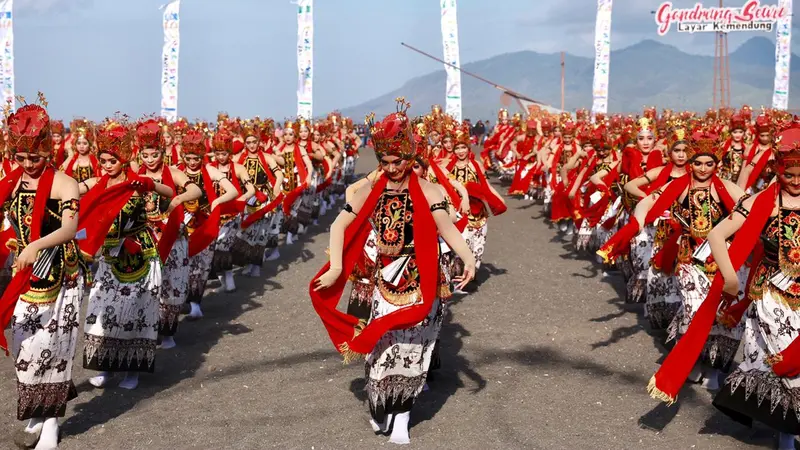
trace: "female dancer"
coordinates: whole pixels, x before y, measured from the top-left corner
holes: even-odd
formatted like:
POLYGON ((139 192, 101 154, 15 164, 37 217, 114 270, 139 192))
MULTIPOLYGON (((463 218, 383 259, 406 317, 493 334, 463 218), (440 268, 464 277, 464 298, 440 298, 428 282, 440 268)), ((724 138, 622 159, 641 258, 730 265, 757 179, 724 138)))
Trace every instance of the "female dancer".
MULTIPOLYGON (((722 389, 714 398, 714 405, 736 421, 749 426, 755 421, 762 422, 779 432, 779 450, 795 449, 795 436, 800 434, 800 420, 797 413, 800 409, 800 330, 800 302, 798 298, 800 271, 798 264, 800 224, 800 130, 794 128, 783 132, 776 152, 778 180, 762 192, 746 200, 736 207, 729 220, 722 221, 708 236, 712 255, 724 280, 723 303, 727 304, 739 294, 741 278, 737 276, 737 268, 756 247, 756 255, 753 259, 754 273, 749 284, 747 300, 734 309, 744 312, 745 329, 742 361, 733 373, 728 376, 722 389), (725 241, 735 233, 736 237, 729 250, 725 241)), ((730 321, 735 324, 741 314, 730 321)))
POLYGON ((183 171, 190 181, 199 187, 202 193, 200 198, 184 203, 185 210, 191 216, 186 225, 189 238, 189 277, 187 301, 190 305, 189 320, 195 320, 203 317, 200 306, 210 272, 214 251, 214 242, 219 234, 219 219, 213 217, 212 212, 221 205, 235 199, 239 193, 229 179, 210 164, 206 164, 203 159, 206 153, 205 146, 205 137, 199 130, 191 129, 183 137, 181 145, 185 167, 183 171), (214 228, 212 237, 206 240, 205 232, 214 228), (203 244, 195 246, 193 242, 199 242, 205 240, 203 244), (217 222, 210 227, 204 222, 217 222))
POLYGON ((94 153, 95 137, 95 133, 92 124, 87 121, 76 122, 71 125, 72 147, 74 151, 70 157, 62 164, 61 169, 64 173, 73 178, 79 183, 89 179, 100 176, 98 161, 94 153))
MULTIPOLYGON (((214 154, 214 161, 210 164, 228 179, 240 195, 237 201, 246 202, 255 195, 255 188, 250 179, 247 169, 242 165, 234 163, 231 159, 234 141, 231 133, 224 129, 215 134, 211 143, 214 154)), ((231 249, 234 242, 241 222, 240 214, 222 214, 220 220, 220 231, 216 243, 212 265, 212 273, 216 273, 225 292, 234 292, 236 288, 233 275, 233 257, 231 249)), ((217 195, 221 195, 222 191, 218 190, 217 195)))
POLYGON ((162 283, 160 295, 160 309, 159 332, 162 348, 167 349, 172 348, 176 345, 174 339, 177 330, 181 307, 185 303, 188 293, 189 271, 188 244, 186 231, 182 224, 184 219, 182 204, 199 198, 202 194, 199 188, 191 182, 185 174, 176 168, 169 166, 161 148, 151 146, 160 141, 166 142, 163 137, 159 138, 162 128, 154 119, 137 126, 137 133, 143 143, 139 153, 143 166, 137 170, 139 175, 147 177, 172 189, 177 195, 171 199, 160 196, 157 192, 146 193, 145 208, 149 224, 157 240, 159 253, 162 263, 162 283), (144 137, 145 133, 151 136, 144 137))
POLYGON ((416 397, 423 389, 435 341, 443 318, 438 289, 442 275, 439 261, 438 232, 465 263, 465 270, 459 282, 464 285, 474 276, 475 260, 446 212, 446 204, 440 190, 412 173, 412 161, 416 152, 411 125, 403 111, 392 114, 373 127, 373 142, 384 173, 375 184, 360 189, 331 227, 330 260, 310 283, 312 302, 328 331, 333 343, 348 361, 366 353, 367 391, 372 417, 371 425, 376 432, 387 432, 392 427, 390 443, 409 444, 408 427, 411 408, 416 397), (374 275, 376 279, 370 321, 366 324, 354 317, 335 311, 344 286, 362 252, 371 229, 375 223, 377 256, 374 275))
MULTIPOLYGON (((160 312, 159 299, 162 269, 154 234, 147 221, 145 192, 156 191, 160 196, 171 199, 175 193, 171 188, 163 184, 140 178, 130 167, 132 133, 126 126, 112 121, 105 125, 98 137, 98 159, 104 173, 103 177, 90 179, 78 184, 85 200, 127 181, 136 180, 148 181, 140 191, 130 196, 118 211, 114 211, 114 219, 103 241, 95 282, 91 288, 86 320, 83 364, 85 368, 101 372, 88 381, 95 387, 105 387, 111 372, 126 372, 120 386, 125 389, 136 389, 139 372, 153 373, 160 312)), ((143 147, 156 148, 159 144, 157 137, 153 140, 148 136, 139 136, 139 142, 143 147)), ((90 248, 88 257, 94 256, 94 251, 90 248)), ((82 251, 87 251, 82 243, 82 251)))
MULTIPOLYGON (((77 182, 52 168, 52 145, 48 115, 39 105, 25 105, 7 118, 8 147, 19 167, 6 175, 0 184, 0 198, 6 218, 14 229, 16 257, 13 267, 15 275, 3 294, 0 328, 5 328, 11 319, 12 354, 14 358, 18 393, 17 420, 29 420, 23 433, 16 438, 19 444, 40 449, 56 449, 58 441, 58 417, 64 417, 67 403, 78 395, 72 380, 72 368, 79 328, 79 320, 85 277, 90 275, 74 240, 76 234, 79 192, 77 182)), ((0 335, 0 347, 6 349, 5 338, 0 335)))

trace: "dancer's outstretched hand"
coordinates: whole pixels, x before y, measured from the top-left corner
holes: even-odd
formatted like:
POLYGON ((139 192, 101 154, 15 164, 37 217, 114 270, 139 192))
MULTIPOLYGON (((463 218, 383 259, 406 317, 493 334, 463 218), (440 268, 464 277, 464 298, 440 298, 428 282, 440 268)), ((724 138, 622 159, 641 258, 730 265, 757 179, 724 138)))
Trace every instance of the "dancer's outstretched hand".
POLYGON ((454 281, 458 283, 455 290, 462 290, 468 283, 474 279, 476 270, 474 262, 465 262, 464 269, 462 275, 454 278, 454 281))
POLYGON ((329 268, 329 270, 319 277, 315 282, 314 291, 319 291, 328 288, 334 284, 341 274, 341 269, 333 268, 329 268))

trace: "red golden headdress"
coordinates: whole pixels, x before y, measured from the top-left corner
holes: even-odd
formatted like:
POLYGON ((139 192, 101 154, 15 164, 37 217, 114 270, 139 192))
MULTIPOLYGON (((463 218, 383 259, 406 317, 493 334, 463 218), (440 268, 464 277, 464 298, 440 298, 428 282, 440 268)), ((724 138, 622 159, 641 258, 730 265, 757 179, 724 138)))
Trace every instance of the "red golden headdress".
POLYGON ((636 123, 636 131, 638 135, 646 131, 648 131, 654 135, 656 134, 655 123, 654 121, 647 117, 640 117, 636 123))
POLYGON ((161 138, 162 130, 160 125, 156 119, 149 119, 136 125, 136 136, 140 149, 149 148, 159 148, 161 143, 161 138))
POLYGON ((95 141, 95 134, 94 125, 92 122, 85 119, 76 119, 71 122, 70 126, 70 130, 75 139, 79 137, 83 137, 88 141, 90 145, 95 141))
POLYGON ((689 160, 693 159, 700 156, 709 156, 713 158, 718 162, 722 160, 725 150, 723 146, 719 144, 719 136, 708 131, 700 131, 693 134, 687 146, 687 156, 689 160))
POLYGON ((759 115, 756 119, 755 123, 755 127, 756 133, 773 132, 773 127, 772 120, 768 116, 764 115, 759 115))
POLYGON ((741 114, 736 114, 731 117, 729 127, 729 131, 740 130, 746 130, 747 128, 746 120, 741 114))
POLYGON ((9 116, 7 120, 8 141, 7 146, 12 153, 22 152, 31 153, 50 153, 52 150, 52 142, 49 117, 46 111, 42 106, 36 105, 25 105, 9 116))
POLYGON ((53 134, 65 135, 65 127, 62 121, 60 120, 54 120, 50 122, 50 126, 51 132, 53 134))
POLYGON ((412 159, 416 153, 416 147, 411 124, 406 114, 406 112, 410 106, 403 98, 397 98, 397 112, 391 114, 387 116, 379 122, 374 123, 374 114, 370 114, 367 118, 366 124, 370 127, 374 146, 375 152, 379 159, 388 156, 395 156, 401 159, 408 160, 412 159))
POLYGON ((206 137, 202 131, 192 128, 185 133, 181 145, 183 153, 187 155, 193 155, 202 157, 206 154, 205 139, 206 137))
POLYGON ((468 147, 471 145, 471 140, 470 131, 468 126, 460 126, 456 131, 454 137, 454 145, 462 144, 468 147))
POLYGON ((132 134, 128 127, 118 122, 111 121, 106 123, 98 134, 97 142, 98 144, 98 154, 107 153, 112 154, 124 162, 129 162, 132 152, 132 134))
POLYGON ((575 123, 571 121, 568 121, 563 124, 562 129, 562 136, 565 135, 575 135, 577 127, 575 123))
POLYGON ((777 162, 778 171, 782 172, 786 169, 792 167, 800 167, 800 128, 792 127, 781 132, 777 138, 778 143, 775 155, 777 162))
POLYGON ((212 147, 213 151, 225 151, 230 153, 234 153, 234 147, 233 143, 234 136, 227 130, 224 129, 217 132, 214 136, 212 140, 212 147))

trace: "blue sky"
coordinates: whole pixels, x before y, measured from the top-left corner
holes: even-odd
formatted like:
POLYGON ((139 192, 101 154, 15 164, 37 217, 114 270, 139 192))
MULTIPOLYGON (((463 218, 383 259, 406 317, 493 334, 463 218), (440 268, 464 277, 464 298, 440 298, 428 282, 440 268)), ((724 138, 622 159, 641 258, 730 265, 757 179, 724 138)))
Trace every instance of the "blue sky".
MULTIPOLYGON (((99 120, 119 110, 135 117, 160 109, 161 12, 157 8, 167 0, 15 0, 16 93, 32 98, 39 89, 47 95, 52 115, 68 120, 77 115, 99 120)), ((179 102, 179 114, 191 118, 212 118, 221 110, 240 116, 271 116, 279 119, 294 115, 296 108, 296 6, 286 0, 182 0, 179 102)), ((439 56, 442 51, 438 1, 432 0, 319 0, 315 1, 315 115, 357 104, 401 86, 409 78, 441 69, 441 65, 403 48, 402 41, 439 56)), ((592 55, 596 0, 459 0, 458 9, 461 61, 465 63, 508 52, 530 50, 548 53, 563 51, 586 56, 592 55)), ((692 53, 714 53, 710 34, 685 35, 673 32, 659 39, 651 12, 661 2, 640 0, 614 0, 612 48, 621 48, 645 39, 658 39, 692 53)), ((730 51, 756 33, 731 33, 730 51)), ((676 7, 691 7, 695 0, 673 0, 676 7)))

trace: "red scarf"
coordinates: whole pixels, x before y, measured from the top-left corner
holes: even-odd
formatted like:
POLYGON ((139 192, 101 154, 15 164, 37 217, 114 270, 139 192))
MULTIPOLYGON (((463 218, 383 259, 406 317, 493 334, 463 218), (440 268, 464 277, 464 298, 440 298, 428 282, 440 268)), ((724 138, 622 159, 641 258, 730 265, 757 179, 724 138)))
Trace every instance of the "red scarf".
MULTIPOLYGON (((243 189, 242 189, 240 181, 237 176, 235 172, 235 166, 233 162, 229 162, 230 168, 228 172, 220 171, 223 173, 229 173, 232 175, 229 179, 236 189, 239 195, 243 194, 243 189)), ((220 164, 216 160, 210 164, 215 168, 219 169, 220 164)))
MULTIPOLYGON (((439 165, 435 161, 430 164, 430 166, 436 178, 438 183, 442 186, 448 195, 452 205, 458 210, 458 206, 461 200, 461 197, 453 186, 448 176, 444 173, 439 165)), ((468 216, 465 215, 455 224, 457 228, 462 233, 468 223, 468 216)))
MULTIPOLYGON (((17 271, 3 293, 0 299, 0 329, 5 329, 12 317, 14 309, 19 298, 30 290, 30 285, 33 275, 33 264, 23 269, 17 271)), ((29 236, 29 242, 33 242, 41 238, 41 229, 46 210, 46 204, 51 192, 55 171, 51 168, 46 168, 41 175, 34 199, 33 210, 29 236)), ((9 174, 0 181, 0 205, 6 202, 22 176, 24 170, 20 167, 9 174)), ((4 334, 0 332, 0 347, 8 354, 8 346, 4 334)))
MULTIPOLYGON (((284 214, 288 216, 291 214, 291 208, 294 203, 305 190, 308 187, 305 181, 307 177, 307 173, 305 164, 302 158, 302 155, 299 144, 295 143, 292 150, 294 159, 295 166, 298 172, 298 177, 300 181, 299 185, 293 190, 286 194, 283 206, 284 214)), ((290 176, 294 176, 292 173, 290 176)))
POLYGON ((241 229, 246 229, 259 220, 260 220, 267 214, 275 209, 284 199, 284 195, 281 191, 278 196, 271 202, 265 205, 256 211, 244 218, 241 224, 241 229))
MULTIPOLYGON (((200 210, 195 212, 195 218, 200 224, 194 231, 189 238, 189 258, 205 250, 209 245, 215 241, 219 233, 219 223, 221 215, 220 208, 218 205, 210 212, 209 216, 203 219, 200 217, 203 215, 200 210)), ((215 187, 205 164, 201 164, 200 170, 207 201, 211 205, 217 198, 215 187)))
POLYGON ((55 157, 53 163, 56 168, 61 167, 66 159, 65 143, 66 139, 62 139, 62 140, 55 149, 56 151, 55 157))
MULTIPOLYGON (((168 218, 166 224, 162 230, 161 237, 158 243, 158 250, 161 261, 165 263, 168 258, 172 248, 177 240, 180 229, 180 225, 184 215, 184 208, 182 204, 173 209, 168 218)), ((175 184, 173 180, 170 168, 166 164, 162 164, 161 179, 161 183, 173 190, 174 196, 178 195, 175 184)), ((139 171, 138 175, 142 176, 146 174, 146 167, 142 166, 139 171)))
POLYGON ((745 186, 745 190, 754 186, 756 182, 761 175, 767 164, 773 154, 773 149, 768 149, 763 152, 756 163, 753 169, 748 178, 747 185, 745 186))
POLYGON ((324 158, 321 163, 322 163, 323 170, 325 174, 325 180, 317 186, 316 192, 319 193, 323 192, 326 189, 332 184, 332 171, 330 177, 328 174, 330 170, 330 163, 324 158))
MULTIPOLYGON (((623 227, 605 243, 597 253, 606 261, 610 261, 627 252, 630 247, 630 241, 640 232, 642 227, 651 224, 669 208, 689 186, 692 175, 688 173, 670 182, 665 191, 661 194, 647 214, 644 223, 640 224, 635 217, 631 216, 628 224, 623 227)), ((712 184, 716 190, 721 200, 728 210, 732 211, 735 205, 722 180, 716 174, 712 176, 712 184)), ((669 246, 669 241, 662 247, 662 251, 669 246)), ((675 239, 675 245, 677 245, 677 239, 675 239)))
MULTIPOLYGON (((65 174, 71 177, 73 176, 75 167, 76 167, 79 155, 78 153, 75 153, 70 160, 70 162, 65 171, 65 174)), ((94 177, 98 175, 100 171, 99 168, 99 164, 98 160, 93 154, 89 153, 90 164, 92 168, 94 177)))
MULTIPOLYGON (((723 276, 715 276, 707 296, 693 318, 687 331, 666 358, 661 367, 649 382, 648 391, 652 397, 671 404, 675 401, 680 390, 702 351, 711 329, 717 319, 717 312, 720 306, 724 281, 723 276)), ((729 253, 734 270, 738 270, 747 259, 759 240, 761 233, 770 216, 780 192, 778 184, 774 183, 758 195, 742 228, 736 233, 729 249, 729 253)), ((775 366, 775 370, 789 370, 791 366, 796 366, 800 357, 795 340, 785 351, 787 357, 795 357, 794 361, 783 360, 788 364, 781 367, 775 366)))
POLYGON ((78 230, 85 231, 86 235, 85 239, 77 241, 82 252, 92 258, 103 245, 109 230, 122 209, 137 190, 131 185, 135 181, 139 181, 144 185, 138 190, 146 193, 155 189, 153 180, 147 177, 139 177, 128 168, 125 181, 108 188, 107 185, 110 178, 107 174, 102 176, 94 187, 87 192, 80 200, 80 210, 78 226, 78 230))
POLYGON ((180 159, 179 154, 177 149, 178 145, 174 142, 170 147, 169 152, 170 150, 170 165, 176 165, 180 163, 180 159))
POLYGON ((369 322, 359 333, 359 318, 336 310, 346 284, 357 262, 362 258, 364 246, 372 228, 369 220, 388 181, 384 175, 376 183, 357 216, 345 231, 342 260, 342 271, 335 283, 327 289, 314 292, 316 280, 330 269, 330 262, 326 263, 310 283, 309 290, 313 306, 320 317, 334 345, 347 361, 359 354, 369 353, 381 337, 389 331, 403 329, 417 325, 429 314, 434 301, 437 297, 437 286, 439 269, 437 235, 436 225, 417 176, 412 174, 410 178, 409 192, 414 209, 414 236, 416 260, 419 270, 422 303, 408 306, 369 322))

